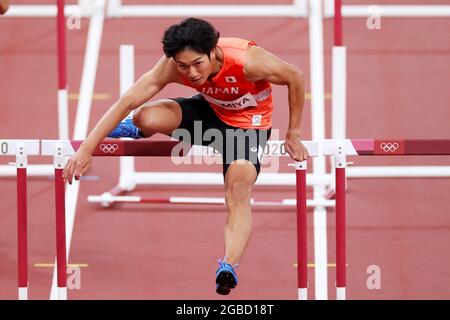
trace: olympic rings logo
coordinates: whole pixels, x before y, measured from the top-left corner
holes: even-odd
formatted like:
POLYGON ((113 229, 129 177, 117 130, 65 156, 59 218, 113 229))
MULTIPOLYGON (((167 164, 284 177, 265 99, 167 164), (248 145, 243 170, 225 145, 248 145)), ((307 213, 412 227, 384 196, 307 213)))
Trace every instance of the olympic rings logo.
POLYGON ((119 149, 119 146, 116 144, 101 144, 100 146, 100 150, 105 153, 109 153, 113 154, 115 152, 119 149))
POLYGON ((399 148, 399 144, 397 143, 389 143, 391 142, 385 143, 384 142, 380 144, 380 148, 386 153, 391 152, 393 153, 394 152, 399 148))

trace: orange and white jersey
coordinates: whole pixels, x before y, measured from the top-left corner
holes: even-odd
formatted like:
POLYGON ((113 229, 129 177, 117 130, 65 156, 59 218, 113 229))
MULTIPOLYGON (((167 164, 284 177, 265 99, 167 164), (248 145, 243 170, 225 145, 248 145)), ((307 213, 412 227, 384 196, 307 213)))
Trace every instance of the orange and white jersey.
POLYGON ((252 128, 265 129, 271 128, 272 124, 271 119, 273 109, 272 98, 272 91, 270 83, 264 80, 252 82, 246 80, 244 74, 245 57, 248 46, 257 44, 255 42, 236 38, 220 38, 218 44, 224 55, 222 68, 214 77, 200 86, 194 86, 186 78, 184 84, 196 89, 210 104, 218 118, 230 126, 246 129, 252 128))

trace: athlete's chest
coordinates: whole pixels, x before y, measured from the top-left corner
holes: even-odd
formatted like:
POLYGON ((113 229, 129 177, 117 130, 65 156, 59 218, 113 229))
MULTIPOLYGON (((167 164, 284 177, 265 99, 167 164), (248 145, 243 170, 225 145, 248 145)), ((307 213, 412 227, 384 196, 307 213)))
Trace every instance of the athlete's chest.
POLYGON ((242 95, 247 93, 253 89, 255 85, 254 83, 246 81, 242 75, 232 75, 226 75, 217 79, 210 81, 206 82, 202 87, 197 89, 201 94, 212 96, 231 97, 229 98, 242 96, 242 95))

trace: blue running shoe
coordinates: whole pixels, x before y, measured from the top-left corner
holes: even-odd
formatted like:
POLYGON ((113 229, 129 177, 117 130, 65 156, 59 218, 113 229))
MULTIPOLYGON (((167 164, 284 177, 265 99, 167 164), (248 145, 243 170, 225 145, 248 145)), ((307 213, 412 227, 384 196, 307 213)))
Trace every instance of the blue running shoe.
POLYGON ((216 272, 216 293, 223 295, 228 295, 232 289, 236 287, 238 282, 238 278, 235 271, 234 267, 229 264, 219 260, 219 267, 216 272))
POLYGON ((141 132, 137 126, 135 126, 132 120, 132 117, 127 117, 121 121, 118 125, 112 132, 108 134, 108 137, 115 138, 127 137, 129 138, 138 139, 142 138, 141 132))

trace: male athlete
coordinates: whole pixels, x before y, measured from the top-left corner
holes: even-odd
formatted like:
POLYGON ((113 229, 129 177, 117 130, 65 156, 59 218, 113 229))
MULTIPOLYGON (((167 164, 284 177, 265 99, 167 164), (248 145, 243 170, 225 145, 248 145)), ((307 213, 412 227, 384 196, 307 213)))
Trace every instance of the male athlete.
POLYGON ((250 202, 252 189, 260 170, 260 158, 254 155, 263 148, 270 134, 272 124, 271 117, 273 109, 271 83, 288 87, 289 118, 285 143, 286 150, 295 161, 304 161, 310 156, 301 142, 301 123, 304 101, 304 82, 302 74, 298 69, 274 56, 251 41, 235 38, 220 38, 219 34, 208 21, 189 17, 179 24, 173 25, 166 30, 162 40, 164 55, 151 70, 146 73, 107 111, 81 146, 65 167, 64 177, 70 184, 74 175, 76 180, 87 170, 91 162, 93 150, 106 136, 140 138, 149 137, 158 132, 180 138, 179 132, 189 133, 193 144, 214 146, 222 155, 226 205, 229 210, 224 232, 225 252, 223 260, 219 260, 219 267, 216 273, 216 293, 227 295, 238 283, 235 267, 240 261, 251 234, 252 218, 250 202), (199 93, 191 97, 159 100, 143 105, 171 82, 194 88, 199 93), (209 129, 215 131, 215 139, 203 139, 209 129), (202 136, 193 136, 198 131, 202 136), (127 117, 134 110, 134 115, 127 117))
POLYGON ((8 11, 9 7, 9 0, 0 0, 0 15, 2 15, 6 13, 8 11))

